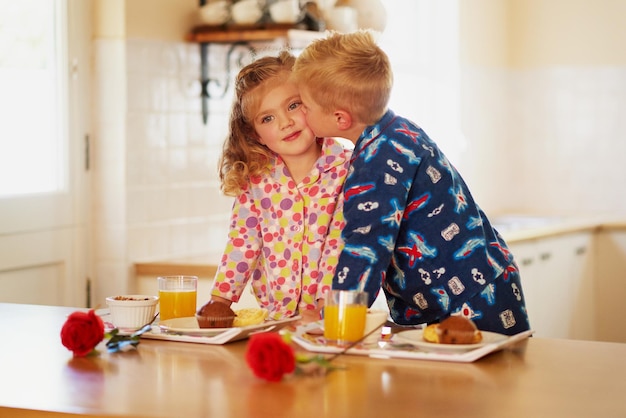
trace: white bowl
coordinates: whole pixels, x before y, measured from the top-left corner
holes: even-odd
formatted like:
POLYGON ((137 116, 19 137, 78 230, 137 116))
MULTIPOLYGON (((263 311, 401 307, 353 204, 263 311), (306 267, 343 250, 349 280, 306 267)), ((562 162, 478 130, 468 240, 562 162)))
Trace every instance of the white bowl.
POLYGON ((326 11, 325 15, 327 29, 343 33, 349 33, 358 30, 358 14, 355 8, 348 6, 338 6, 326 11))
POLYGON ((299 5, 299 0, 280 0, 270 6, 269 9, 270 16, 272 20, 277 23, 290 24, 296 23, 300 20, 302 16, 302 12, 299 5))
POLYGON ((235 23, 244 25, 247 24, 253 24, 257 22, 262 18, 263 14, 263 10, 261 6, 257 0, 242 0, 232 5, 231 12, 232 18, 235 23))
POLYGON ((200 18, 202 22, 208 25, 220 25, 226 23, 230 18, 230 3, 225 0, 221 0, 213 2, 204 5, 200 7, 200 18))
POLYGON ((106 298, 106 303, 110 311, 113 325, 121 329, 137 329, 150 322, 154 317, 159 299, 158 296, 146 295, 119 295, 106 298))
POLYGON ((279 23, 295 23, 299 21, 302 16, 302 12, 300 9, 300 4, 299 0, 280 0, 273 4, 269 8, 270 16, 274 22, 279 23))

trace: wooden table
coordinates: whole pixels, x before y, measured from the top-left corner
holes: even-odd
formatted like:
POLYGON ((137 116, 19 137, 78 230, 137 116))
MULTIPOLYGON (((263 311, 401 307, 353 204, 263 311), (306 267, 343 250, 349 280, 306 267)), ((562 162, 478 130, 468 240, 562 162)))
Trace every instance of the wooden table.
POLYGON ((243 361, 246 341, 220 346, 214 346, 143 339, 137 350, 114 354, 103 353, 98 357, 74 359, 61 343, 59 334, 66 317, 74 308, 11 304, 0 304, 0 328, 2 335, 0 354, 0 417, 52 417, 79 414, 91 416, 168 417, 372 417, 381 418, 398 416, 505 417, 626 417, 626 344, 532 338, 513 347, 468 364, 412 360, 377 359, 355 356, 343 356, 336 360, 347 369, 335 371, 324 377, 294 377, 275 384, 256 379, 243 361))

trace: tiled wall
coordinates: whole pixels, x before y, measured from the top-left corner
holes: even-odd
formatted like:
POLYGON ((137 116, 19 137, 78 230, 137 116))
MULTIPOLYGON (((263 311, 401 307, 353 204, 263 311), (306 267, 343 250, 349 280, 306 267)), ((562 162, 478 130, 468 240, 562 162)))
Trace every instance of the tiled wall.
POLYGON ((626 217, 626 165, 623 157, 626 153, 626 119, 623 114, 626 107, 626 68, 578 68, 572 67, 518 71, 474 69, 462 71, 462 101, 463 131, 471 145, 463 160, 471 166, 474 193, 480 195, 486 206, 497 212, 514 212, 563 216, 584 216, 605 215, 626 217))
POLYGON ((557 68, 538 71, 514 72, 511 76, 511 110, 509 122, 515 143, 523 144, 521 158, 514 182, 520 189, 518 205, 528 210, 542 210, 557 215, 615 214, 626 218, 626 165, 624 159, 626 150, 626 68, 590 68, 557 68))
MULTIPOLYGON (((222 141, 227 131, 227 120, 230 104, 230 95, 222 99, 211 100, 209 123, 204 127, 201 116, 198 45, 132 40, 127 42, 128 94, 127 126, 126 187, 128 238, 128 256, 130 260, 160 260, 221 251, 219 245, 223 238, 232 200, 220 194, 216 168, 222 141)), ((220 56, 213 56, 213 72, 220 71, 220 56)))

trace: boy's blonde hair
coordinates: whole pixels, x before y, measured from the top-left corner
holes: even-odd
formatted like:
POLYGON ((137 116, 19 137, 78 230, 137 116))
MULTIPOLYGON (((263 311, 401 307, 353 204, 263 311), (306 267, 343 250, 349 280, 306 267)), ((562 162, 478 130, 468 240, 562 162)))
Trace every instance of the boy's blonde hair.
POLYGON ((218 172, 221 183, 221 189, 224 194, 230 196, 236 196, 248 187, 250 178, 270 171, 270 164, 274 154, 264 145, 258 141, 258 136, 254 128, 253 119, 264 96, 273 88, 288 81, 296 58, 289 51, 285 50, 280 52, 278 56, 268 56, 257 59, 241 69, 235 80, 235 95, 231 111, 229 123, 229 133, 223 145, 222 153, 218 165, 218 172))
POLYGON ((377 44, 374 33, 368 30, 360 30, 344 34, 332 32, 325 38, 316 40, 306 47, 298 57, 292 71, 293 76, 299 86, 306 86, 313 100, 326 112, 332 112, 338 109, 348 110, 358 122, 371 125, 381 118, 386 112, 393 82, 393 76, 388 56, 377 44))

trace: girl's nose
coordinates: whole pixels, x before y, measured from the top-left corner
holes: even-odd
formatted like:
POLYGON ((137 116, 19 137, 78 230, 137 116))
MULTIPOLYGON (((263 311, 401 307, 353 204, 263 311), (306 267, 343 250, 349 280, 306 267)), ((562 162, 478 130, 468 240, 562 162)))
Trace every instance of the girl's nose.
POLYGON ((282 122, 281 126, 283 129, 286 128, 291 127, 294 123, 294 119, 289 116, 287 116, 282 122))

